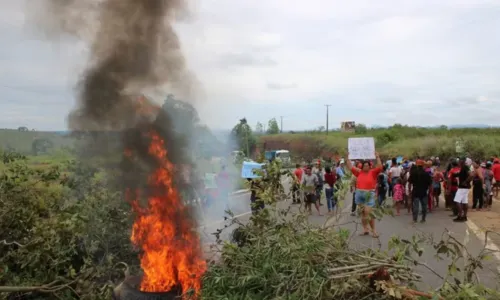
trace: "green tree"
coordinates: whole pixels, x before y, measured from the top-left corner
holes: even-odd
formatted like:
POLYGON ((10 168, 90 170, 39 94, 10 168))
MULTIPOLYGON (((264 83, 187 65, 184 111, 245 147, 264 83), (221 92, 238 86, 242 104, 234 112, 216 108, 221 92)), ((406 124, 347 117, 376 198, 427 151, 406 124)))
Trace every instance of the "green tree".
POLYGON ((250 126, 245 118, 239 120, 239 124, 235 125, 231 132, 231 138, 234 143, 238 146, 238 149, 244 152, 246 156, 250 156, 251 153, 255 150, 256 146, 256 139, 254 135, 250 126))
POLYGON ((195 107, 191 103, 176 99, 173 94, 168 94, 161 108, 167 112, 167 113, 173 122, 175 129, 179 134, 189 138, 193 149, 193 154, 198 157, 210 157, 214 155, 220 155, 221 149, 224 149, 222 143, 216 138, 208 127, 200 123, 199 115, 195 107))
POLYGON ((358 134, 365 134, 369 131, 368 130, 365 124, 359 123, 361 124, 356 124, 355 129, 355 133, 358 134))
POLYGON ((280 129, 277 122, 275 118, 273 118, 269 120, 268 125, 267 133, 270 134, 278 134, 280 131, 280 129))
POLYGON ((264 127, 262 123, 261 122, 257 122, 255 129, 255 133, 258 134, 263 134, 264 132, 264 127))
POLYGON ((194 107, 194 106, 187 102, 176 99, 173 94, 169 94, 164 101, 162 108, 169 116, 173 122, 176 131, 180 134, 190 136, 195 129, 196 125, 198 125, 200 120, 198 113, 194 107))

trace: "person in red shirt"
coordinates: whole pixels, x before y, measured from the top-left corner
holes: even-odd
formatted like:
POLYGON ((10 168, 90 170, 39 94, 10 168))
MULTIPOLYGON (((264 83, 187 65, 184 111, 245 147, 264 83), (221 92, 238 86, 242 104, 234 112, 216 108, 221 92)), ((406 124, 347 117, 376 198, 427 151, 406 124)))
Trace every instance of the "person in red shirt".
POLYGON ((362 222, 364 231, 361 235, 368 235, 371 228, 372 236, 377 239, 378 235, 375 229, 375 224, 374 219, 370 216, 373 206, 375 206, 375 192, 377 181, 377 176, 382 172, 383 168, 379 155, 375 152, 376 160, 376 167, 372 169, 369 161, 364 161, 362 164, 362 168, 353 167, 349 159, 346 159, 347 166, 351 171, 353 175, 357 178, 356 183, 355 204, 363 207, 362 216, 362 222))
POLYGON ((292 188, 292 197, 293 201, 292 204, 297 204, 301 203, 300 186, 300 184, 302 180, 302 176, 304 171, 301 166, 300 164, 296 164, 296 168, 294 171, 294 182, 292 188))
POLYGON ((441 185, 444 180, 444 177, 437 167, 435 167, 433 175, 432 190, 432 196, 434 201, 435 207, 439 207, 439 198, 441 194, 441 185))
POLYGON ((450 216, 457 216, 458 214, 458 210, 454 204, 453 202, 456 194, 458 190, 458 184, 459 186, 458 178, 453 174, 458 174, 460 171, 460 166, 459 168, 458 163, 455 159, 451 164, 452 167, 448 173, 447 184, 447 193, 448 199, 446 207, 448 209, 452 209, 454 213, 450 216))
POLYGON ((336 172, 335 168, 331 168, 327 166, 326 168, 325 166, 324 182, 325 186, 325 195, 327 203, 328 211, 329 215, 335 208, 336 204, 336 202, 334 198, 335 189, 335 185, 338 179, 339 179, 339 175, 336 172))
POLYGON ((498 195, 500 187, 500 160, 497 158, 495 158, 493 162, 492 170, 494 179, 495 179, 494 190, 495 191, 494 193, 495 197, 498 197, 498 195))

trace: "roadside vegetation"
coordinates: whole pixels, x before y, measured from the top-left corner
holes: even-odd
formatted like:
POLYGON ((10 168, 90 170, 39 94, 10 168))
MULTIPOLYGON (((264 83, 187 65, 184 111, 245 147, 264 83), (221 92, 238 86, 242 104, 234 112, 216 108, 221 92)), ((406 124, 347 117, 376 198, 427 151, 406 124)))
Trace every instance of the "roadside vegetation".
POLYGON ((293 132, 278 134, 262 134, 257 136, 256 148, 263 148, 265 144, 284 149, 288 149, 295 158, 308 160, 316 158, 342 156, 346 154, 347 142, 348 137, 375 137, 376 146, 381 155, 388 158, 401 155, 408 158, 436 156, 445 159, 458 156, 456 150, 457 142, 462 146, 464 152, 474 158, 487 158, 500 155, 500 128, 474 128, 450 129, 445 126, 437 128, 425 128, 406 126, 396 124, 387 128, 367 128, 361 124, 356 126, 356 132, 351 133, 336 131, 331 131, 327 134, 323 131, 293 132))
MULTIPOLYGON (((323 228, 310 226, 304 214, 280 210, 275 207, 277 201, 285 197, 279 183, 280 177, 291 175, 276 162, 266 165, 266 174, 257 193, 268 207, 252 218, 250 223, 240 224, 231 241, 218 241, 213 250, 219 259, 208 262, 210 266, 204 277, 200 299, 402 299, 500 299, 499 293, 482 285, 475 276, 475 270, 484 266, 492 253, 485 249, 475 257, 467 252, 467 247, 446 231, 438 241, 419 235, 405 239, 393 238, 388 246, 360 251, 352 247, 352 232, 337 227, 333 221, 323 228), (433 244, 437 256, 449 263, 449 274, 441 274, 443 281, 438 291, 419 291, 417 283, 421 276, 415 272, 424 243, 433 244)), ((107 179, 112 176, 104 171, 100 160, 81 161, 73 148, 55 136, 51 146, 42 153, 32 153, 29 146, 15 151, 3 142, 0 157, 0 299, 110 299, 114 287, 123 280, 125 268, 132 274, 139 274, 138 250, 129 242, 133 217, 129 204, 125 202, 121 190, 113 188, 107 179)), ((256 150, 265 139, 282 140, 290 145, 290 151, 302 156, 312 151, 311 159, 327 153, 342 154, 346 146, 346 138, 352 136, 374 136, 380 149, 387 155, 437 155, 443 157, 454 155, 456 139, 460 138, 471 155, 497 155, 493 150, 499 140, 496 129, 423 129, 398 126, 387 129, 371 129, 351 134, 331 131, 327 137, 324 132, 276 134, 276 124, 269 126, 273 134, 255 133, 243 118, 236 126, 232 134, 241 150, 256 150)), ((214 162, 209 158, 218 154, 200 146, 199 164, 200 172, 220 172, 220 162, 214 162)), ((382 207, 373 211, 374 218, 387 217, 393 210, 382 207)), ((236 179, 240 161, 228 170, 236 179)), ((347 184, 336 193, 341 201, 347 190, 347 184)), ((18 131, 16 135, 32 134, 32 131, 18 131)), ((220 236, 222 228, 214 234, 220 236)))
MULTIPOLYGON (((232 241, 221 241, 215 246, 219 259, 209 262, 210 267, 204 277, 200 299, 358 299, 498 299, 500 294, 481 285, 474 275, 475 269, 482 266, 482 261, 492 259, 486 249, 477 256, 469 255, 465 246, 446 233, 439 242, 420 236, 406 239, 392 238, 388 251, 376 248, 360 251, 351 246, 352 232, 338 228, 333 223, 322 228, 309 225, 304 214, 275 209, 276 201, 284 196, 278 187, 279 178, 290 174, 275 163, 265 166, 266 175, 257 193, 269 207, 253 217, 250 223, 243 224, 234 232, 232 241), (449 274, 443 274, 443 286, 437 291, 418 291, 415 284, 420 277, 413 268, 418 265, 423 243, 432 243, 438 255, 450 263, 449 274), (426 298, 411 298, 417 294, 426 298)), ((133 274, 139 273, 138 251, 130 244, 130 232, 133 216, 120 191, 111 189, 97 168, 73 160, 63 164, 54 164, 43 169, 30 165, 24 155, 5 151, 2 155, 2 184, 0 188, 0 267, 0 299, 110 299, 114 287, 124 279, 124 269, 133 274)), ((380 219, 390 214, 390 209, 380 208, 374 211, 373 216, 380 219)), ((347 183, 338 192, 339 199, 343 199, 347 189, 347 183)), ((214 234, 220 235, 222 229, 214 234)))

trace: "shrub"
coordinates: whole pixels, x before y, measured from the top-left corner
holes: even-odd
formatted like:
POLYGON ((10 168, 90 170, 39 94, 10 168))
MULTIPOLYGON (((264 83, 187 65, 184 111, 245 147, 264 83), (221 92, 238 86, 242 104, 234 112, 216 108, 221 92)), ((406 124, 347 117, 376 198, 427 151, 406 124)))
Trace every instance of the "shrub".
POLYGON ((43 169, 32 168, 22 159, 7 161, 1 174, 0 199, 1 203, 0 218, 0 265, 3 269, 0 273, 0 285, 14 287, 11 291, 16 291, 16 286, 29 286, 34 288, 28 290, 35 299, 77 299, 109 299, 111 295, 113 280, 123 275, 115 265, 122 260, 132 265, 137 264, 137 259, 129 241, 129 232, 131 225, 128 206, 121 199, 120 195, 107 189, 101 180, 86 177, 82 174, 74 173, 65 178, 61 178, 58 165, 43 169), (38 293, 39 287, 53 283, 44 293, 38 293), (85 186, 85 190, 73 190, 68 187, 85 186))

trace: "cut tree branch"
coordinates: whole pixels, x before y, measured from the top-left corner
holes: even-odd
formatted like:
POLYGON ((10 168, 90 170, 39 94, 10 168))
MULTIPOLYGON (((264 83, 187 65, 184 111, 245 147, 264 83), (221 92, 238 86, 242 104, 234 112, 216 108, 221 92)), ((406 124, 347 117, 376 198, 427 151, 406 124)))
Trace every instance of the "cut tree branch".
POLYGON ((63 289, 67 288, 71 290, 76 293, 70 285, 74 283, 79 279, 77 279, 65 284, 59 284, 60 282, 58 279, 48 284, 37 286, 0 286, 0 293, 5 293, 26 292, 32 292, 53 293, 63 289))
POLYGON ((22 244, 15 241, 9 242, 8 241, 4 239, 5 240, 1 240, 0 243, 1 244, 9 246, 10 245, 17 245, 19 247, 25 247, 30 244, 29 243, 27 244, 22 244))

